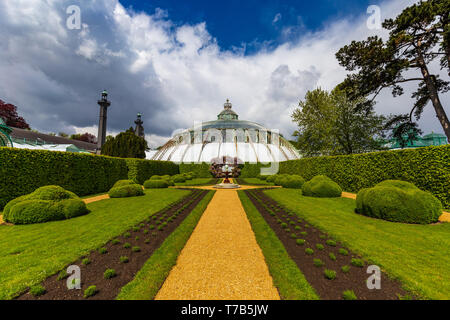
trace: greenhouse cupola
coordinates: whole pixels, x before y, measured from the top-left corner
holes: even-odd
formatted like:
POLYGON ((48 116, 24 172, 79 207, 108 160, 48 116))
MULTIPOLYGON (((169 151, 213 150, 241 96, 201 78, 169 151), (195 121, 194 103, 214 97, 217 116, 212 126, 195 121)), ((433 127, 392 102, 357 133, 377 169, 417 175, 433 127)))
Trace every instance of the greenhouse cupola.
POLYGON ((217 163, 217 160, 229 163, 262 163, 279 162, 301 158, 298 151, 284 138, 274 129, 268 129, 261 125, 252 121, 240 120, 238 114, 232 110, 232 104, 227 100, 222 111, 217 117, 218 120, 202 122, 194 127, 180 132, 174 136, 163 146, 158 151, 152 158, 154 160, 171 161, 179 163, 217 163))
POLYGON ((218 116, 218 120, 238 120, 238 116, 232 109, 232 105, 229 100, 228 98, 226 102, 224 105, 224 109, 218 116))

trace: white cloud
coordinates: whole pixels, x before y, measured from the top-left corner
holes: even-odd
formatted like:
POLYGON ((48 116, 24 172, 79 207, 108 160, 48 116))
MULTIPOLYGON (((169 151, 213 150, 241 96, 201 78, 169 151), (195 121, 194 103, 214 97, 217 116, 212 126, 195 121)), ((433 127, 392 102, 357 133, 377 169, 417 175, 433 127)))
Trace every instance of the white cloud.
POLYGON ((272 24, 276 24, 278 22, 282 19, 282 17, 281 13, 277 13, 274 18, 272 22, 272 24))
MULTIPOLYGON (((65 9, 72 1, 1 1, 0 6, 0 98, 18 105, 25 117, 35 128, 55 132, 68 130, 96 132, 98 117, 97 97, 104 88, 108 89, 112 103, 108 117, 109 132, 116 133, 132 126, 137 112, 143 112, 147 138, 151 146, 159 146, 176 128, 191 127, 195 121, 216 119, 226 98, 230 98, 241 119, 253 120, 288 136, 296 129, 290 118, 290 113, 307 91, 319 86, 329 90, 343 80, 346 72, 336 61, 335 54, 338 49, 354 40, 364 39, 376 32, 366 28, 367 14, 363 11, 358 19, 331 21, 320 31, 313 33, 293 32, 303 26, 292 26, 284 32, 297 35, 294 39, 270 51, 263 46, 256 54, 245 56, 242 48, 223 52, 209 32, 206 23, 179 26, 172 23, 166 11, 158 8, 152 16, 126 9, 116 0, 81 1, 83 29, 78 30, 65 30, 65 9)), ((387 93, 379 97, 378 111, 386 113, 406 113, 412 103, 407 94, 400 99, 394 99, 387 93)), ((414 1, 409 0, 405 2, 388 1, 380 5, 383 17, 392 16, 414 1)), ((442 131, 432 111, 419 122, 425 131, 442 131)), ((443 97, 444 104, 449 105, 448 95, 443 97)))

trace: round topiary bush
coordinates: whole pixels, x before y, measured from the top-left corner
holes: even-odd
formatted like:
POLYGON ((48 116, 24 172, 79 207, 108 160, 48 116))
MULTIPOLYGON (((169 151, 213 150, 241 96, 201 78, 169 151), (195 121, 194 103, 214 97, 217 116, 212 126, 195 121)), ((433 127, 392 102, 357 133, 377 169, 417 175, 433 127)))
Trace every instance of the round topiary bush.
POLYGON ((168 188, 169 186, 169 182, 165 180, 147 180, 144 184, 144 188, 147 189, 168 188))
POLYGON ((304 196, 317 197, 341 197, 342 191, 341 187, 335 182, 326 176, 320 175, 315 177, 309 181, 303 184, 302 188, 302 192, 304 196))
POLYGON ((297 189, 301 189, 305 181, 301 176, 297 175, 290 175, 292 176, 288 176, 286 180, 283 182, 282 187, 284 188, 297 189))
POLYGON ((275 176, 277 177, 274 180, 275 185, 277 186, 281 186, 286 183, 287 183, 287 181, 289 177, 289 175, 285 174, 280 174, 275 176))
POLYGON ((266 181, 272 183, 274 182, 277 177, 277 175, 269 175, 271 176, 267 176, 266 181))
POLYGON ((120 180, 118 181, 114 184, 112 188, 120 187, 128 185, 133 185, 137 183, 132 180, 120 180))
POLYGON ((15 224, 29 224, 68 219, 87 214, 89 211, 84 203, 77 195, 58 186, 47 186, 36 189, 33 193, 19 197, 9 202, 5 207, 3 213, 3 219, 7 222, 15 224))
POLYGON ((371 217, 394 222, 399 222, 417 224, 427 224, 437 222, 442 212, 442 206, 439 200, 430 193, 421 190, 411 183, 397 180, 386 180, 374 186, 376 187, 363 189, 358 192, 356 202, 356 212, 371 217))
POLYGON ((158 175, 154 175, 148 180, 162 180, 163 178, 163 176, 158 175))
POLYGON ((178 175, 176 175, 172 177, 172 181, 175 183, 183 183, 187 180, 186 177, 180 174, 178 175))
POLYGON ((120 187, 111 188, 108 194, 109 194, 110 198, 121 198, 139 196, 143 196, 144 194, 143 190, 141 185, 137 184, 133 184, 129 185, 125 185, 120 187))

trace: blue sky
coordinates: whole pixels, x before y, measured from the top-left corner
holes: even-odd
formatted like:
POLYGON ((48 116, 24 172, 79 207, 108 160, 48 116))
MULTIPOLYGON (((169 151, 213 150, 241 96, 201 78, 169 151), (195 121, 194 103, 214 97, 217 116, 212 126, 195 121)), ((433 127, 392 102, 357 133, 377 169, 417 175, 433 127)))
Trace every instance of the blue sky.
POLYGON ((205 22, 209 33, 216 38, 220 47, 226 50, 246 44, 246 54, 257 52, 263 42, 273 49, 281 43, 296 39, 307 31, 317 31, 333 21, 345 18, 351 20, 361 15, 370 4, 379 4, 379 1, 353 0, 317 0, 313 1, 291 0, 230 0, 226 1, 210 0, 119 0, 123 5, 138 12, 142 11, 152 15, 157 8, 165 10, 172 21, 177 25, 194 24, 205 22), (290 28, 290 32, 286 35, 286 28, 290 28))
MULTIPOLYGON (((213 120, 223 108, 223 104, 228 97, 241 119, 257 122, 288 137, 297 129, 290 115, 308 91, 320 87, 329 91, 346 78, 347 71, 338 64, 335 55, 339 49, 355 40, 362 40, 375 35, 386 37, 387 31, 368 27, 369 16, 367 12, 369 5, 378 4, 382 19, 393 17, 418 0, 375 0, 371 1, 341 0, 304 1, 232 0, 225 1, 187 0, 64 0, 52 1, 36 0, 0 1, 0 99, 16 105, 21 115, 28 120, 33 128, 43 132, 90 133, 97 134, 98 116, 97 101, 102 90, 108 90, 112 104, 108 112, 108 134, 116 134, 133 126, 138 112, 142 113, 147 140, 152 148, 164 144, 176 130, 194 126, 195 122, 213 120), (66 23, 68 7, 76 4, 81 8, 81 21, 80 29, 69 29, 66 23)), ((414 84, 406 84, 404 96, 393 98, 388 90, 377 98, 376 112, 383 114, 401 114, 409 112, 412 104, 411 94, 414 84)), ((419 124, 424 132, 443 132, 432 108, 429 104, 419 124)), ((444 106, 450 105, 450 92, 441 96, 444 106)))

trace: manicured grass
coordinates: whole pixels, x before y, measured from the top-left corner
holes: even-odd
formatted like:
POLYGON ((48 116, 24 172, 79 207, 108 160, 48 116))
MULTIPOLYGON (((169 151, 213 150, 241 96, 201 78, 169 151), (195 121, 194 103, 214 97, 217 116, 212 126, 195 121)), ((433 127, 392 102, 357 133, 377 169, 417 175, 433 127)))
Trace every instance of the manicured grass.
POLYGON ((183 183, 175 183, 176 186, 194 186, 208 184, 214 178, 210 177, 212 178, 197 178, 190 180, 187 181, 183 183))
POLYGON ((190 237, 207 206, 214 195, 215 191, 210 191, 200 202, 197 206, 176 229, 153 254, 136 275, 134 279, 122 288, 117 298, 119 300, 153 300, 175 264, 181 251, 190 237))
POLYGON ((146 196, 120 199, 110 199, 92 203, 87 206, 92 211, 87 215, 68 220, 51 222, 41 224, 14 226, 0 225, 0 300, 13 298, 30 287, 39 283, 49 276, 58 272, 66 266, 92 250, 100 248, 109 240, 122 234, 128 229, 169 204, 174 202, 189 194, 189 191, 170 189, 172 190, 146 190, 146 196))
POLYGON ((256 239, 263 253, 275 286, 278 290, 282 299, 289 300, 315 300, 319 299, 313 288, 309 285, 304 276, 298 268, 295 262, 290 258, 283 245, 276 235, 242 190, 238 192, 241 201, 256 237, 256 239))
POLYGON ((264 191, 272 198, 295 212, 299 217, 303 218, 309 223, 328 233, 353 251, 361 255, 365 259, 387 271, 389 275, 399 279, 405 286, 410 291, 425 298, 436 299, 450 299, 450 255, 448 254, 450 246, 450 223, 435 225, 412 225, 390 222, 354 214, 355 200, 344 198, 317 198, 303 197, 300 190, 276 190, 264 191))
POLYGON ((275 184, 267 181, 256 178, 244 178, 240 180, 242 181, 247 185, 263 185, 272 186, 275 184))

